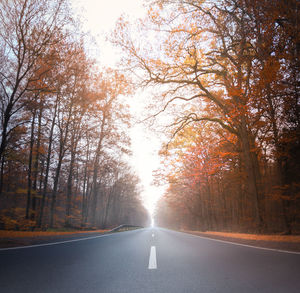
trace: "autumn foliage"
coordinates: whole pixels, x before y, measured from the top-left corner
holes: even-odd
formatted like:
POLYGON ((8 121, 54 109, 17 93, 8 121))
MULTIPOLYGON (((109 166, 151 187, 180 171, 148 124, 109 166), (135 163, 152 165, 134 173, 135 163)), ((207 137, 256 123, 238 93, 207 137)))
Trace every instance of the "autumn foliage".
POLYGON ((299 64, 299 1, 249 1, 245 0, 197 1, 158 0, 151 2, 148 15, 135 29, 125 20, 121 19, 112 38, 114 43, 123 49, 127 54, 122 63, 130 71, 136 71, 142 86, 154 86, 156 106, 153 117, 171 112, 174 118, 168 129, 170 141, 161 152, 165 167, 158 171, 159 179, 169 183, 169 189, 159 204, 157 215, 158 223, 166 226, 198 229, 295 233, 300 231, 300 179, 300 165, 299 64))
POLYGON ((99 69, 87 53, 85 38, 72 17, 68 1, 62 0, 45 1, 27 0, 5 0, 0 2, 0 109, 1 119, 0 132, 0 229, 43 229, 50 227, 103 228, 126 224, 143 225, 148 217, 139 197, 139 182, 137 177, 127 164, 125 159, 130 153, 130 140, 128 136, 130 121, 128 106, 123 95, 130 93, 129 82, 122 73, 111 69, 99 69))

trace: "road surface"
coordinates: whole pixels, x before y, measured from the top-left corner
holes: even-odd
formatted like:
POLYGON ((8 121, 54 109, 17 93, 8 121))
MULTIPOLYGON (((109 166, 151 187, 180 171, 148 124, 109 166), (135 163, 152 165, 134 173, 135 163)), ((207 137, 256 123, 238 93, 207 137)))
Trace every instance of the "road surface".
POLYGON ((65 293, 89 293, 93 292, 130 293, 162 292, 167 293, 185 292, 190 293, 222 292, 239 293, 245 292, 300 293, 300 254, 287 253, 269 250, 259 249, 222 242, 160 228, 146 228, 132 231, 110 234, 84 240, 67 242, 59 244, 18 249, 0 250, 0 292, 7 293, 54 293, 58 292, 65 293))

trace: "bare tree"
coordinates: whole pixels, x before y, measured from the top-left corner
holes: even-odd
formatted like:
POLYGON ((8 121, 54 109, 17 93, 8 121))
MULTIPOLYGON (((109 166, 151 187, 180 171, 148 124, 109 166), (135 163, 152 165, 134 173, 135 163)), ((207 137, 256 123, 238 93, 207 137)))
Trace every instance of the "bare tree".
MULTIPOLYGON (((59 33, 63 28, 68 18, 66 6, 67 4, 65 0, 48 1, 26 0, 4 0, 0 2, 0 39, 1 55, 0 57, 2 64, 0 71, 1 101, 1 131, 0 154, 0 160, 3 164, 5 155, 5 151, 10 134, 14 128, 25 121, 18 122, 14 119, 27 102, 23 99, 25 94, 33 90, 33 83, 49 70, 38 65, 39 59, 46 53, 50 46, 58 42, 57 38, 59 33)), ((0 185, 0 194, 1 192, 3 183, 1 180, 0 185)))

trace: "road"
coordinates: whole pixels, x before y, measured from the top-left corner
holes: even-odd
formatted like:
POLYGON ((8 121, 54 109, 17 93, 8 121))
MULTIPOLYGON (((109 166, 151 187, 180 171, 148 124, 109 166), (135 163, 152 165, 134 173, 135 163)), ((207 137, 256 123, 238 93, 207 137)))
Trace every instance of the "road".
POLYGON ((169 293, 184 292, 188 293, 195 292, 199 293, 214 292, 230 293, 255 292, 281 292, 285 293, 300 292, 300 254, 294 254, 248 247, 206 239, 192 235, 159 228, 147 228, 132 231, 110 234, 85 240, 75 241, 52 245, 0 251, 0 292, 6 293, 15 292, 42 293, 71 292, 92 293, 90 292, 133 293, 160 292, 169 293))

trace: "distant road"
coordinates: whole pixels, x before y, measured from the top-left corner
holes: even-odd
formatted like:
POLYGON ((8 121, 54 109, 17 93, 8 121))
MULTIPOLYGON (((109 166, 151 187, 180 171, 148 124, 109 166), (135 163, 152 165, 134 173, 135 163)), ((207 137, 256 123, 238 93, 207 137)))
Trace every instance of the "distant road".
POLYGON ((0 251, 0 292, 7 293, 57 293, 89 293, 93 292, 102 293, 106 292, 117 293, 142 293, 153 292, 174 293, 179 292, 194 293, 218 292, 222 293, 265 292, 300 293, 300 254, 287 253, 268 250, 258 249, 205 239, 192 235, 159 228, 148 228, 131 231, 104 235, 98 237, 52 245, 0 251))

